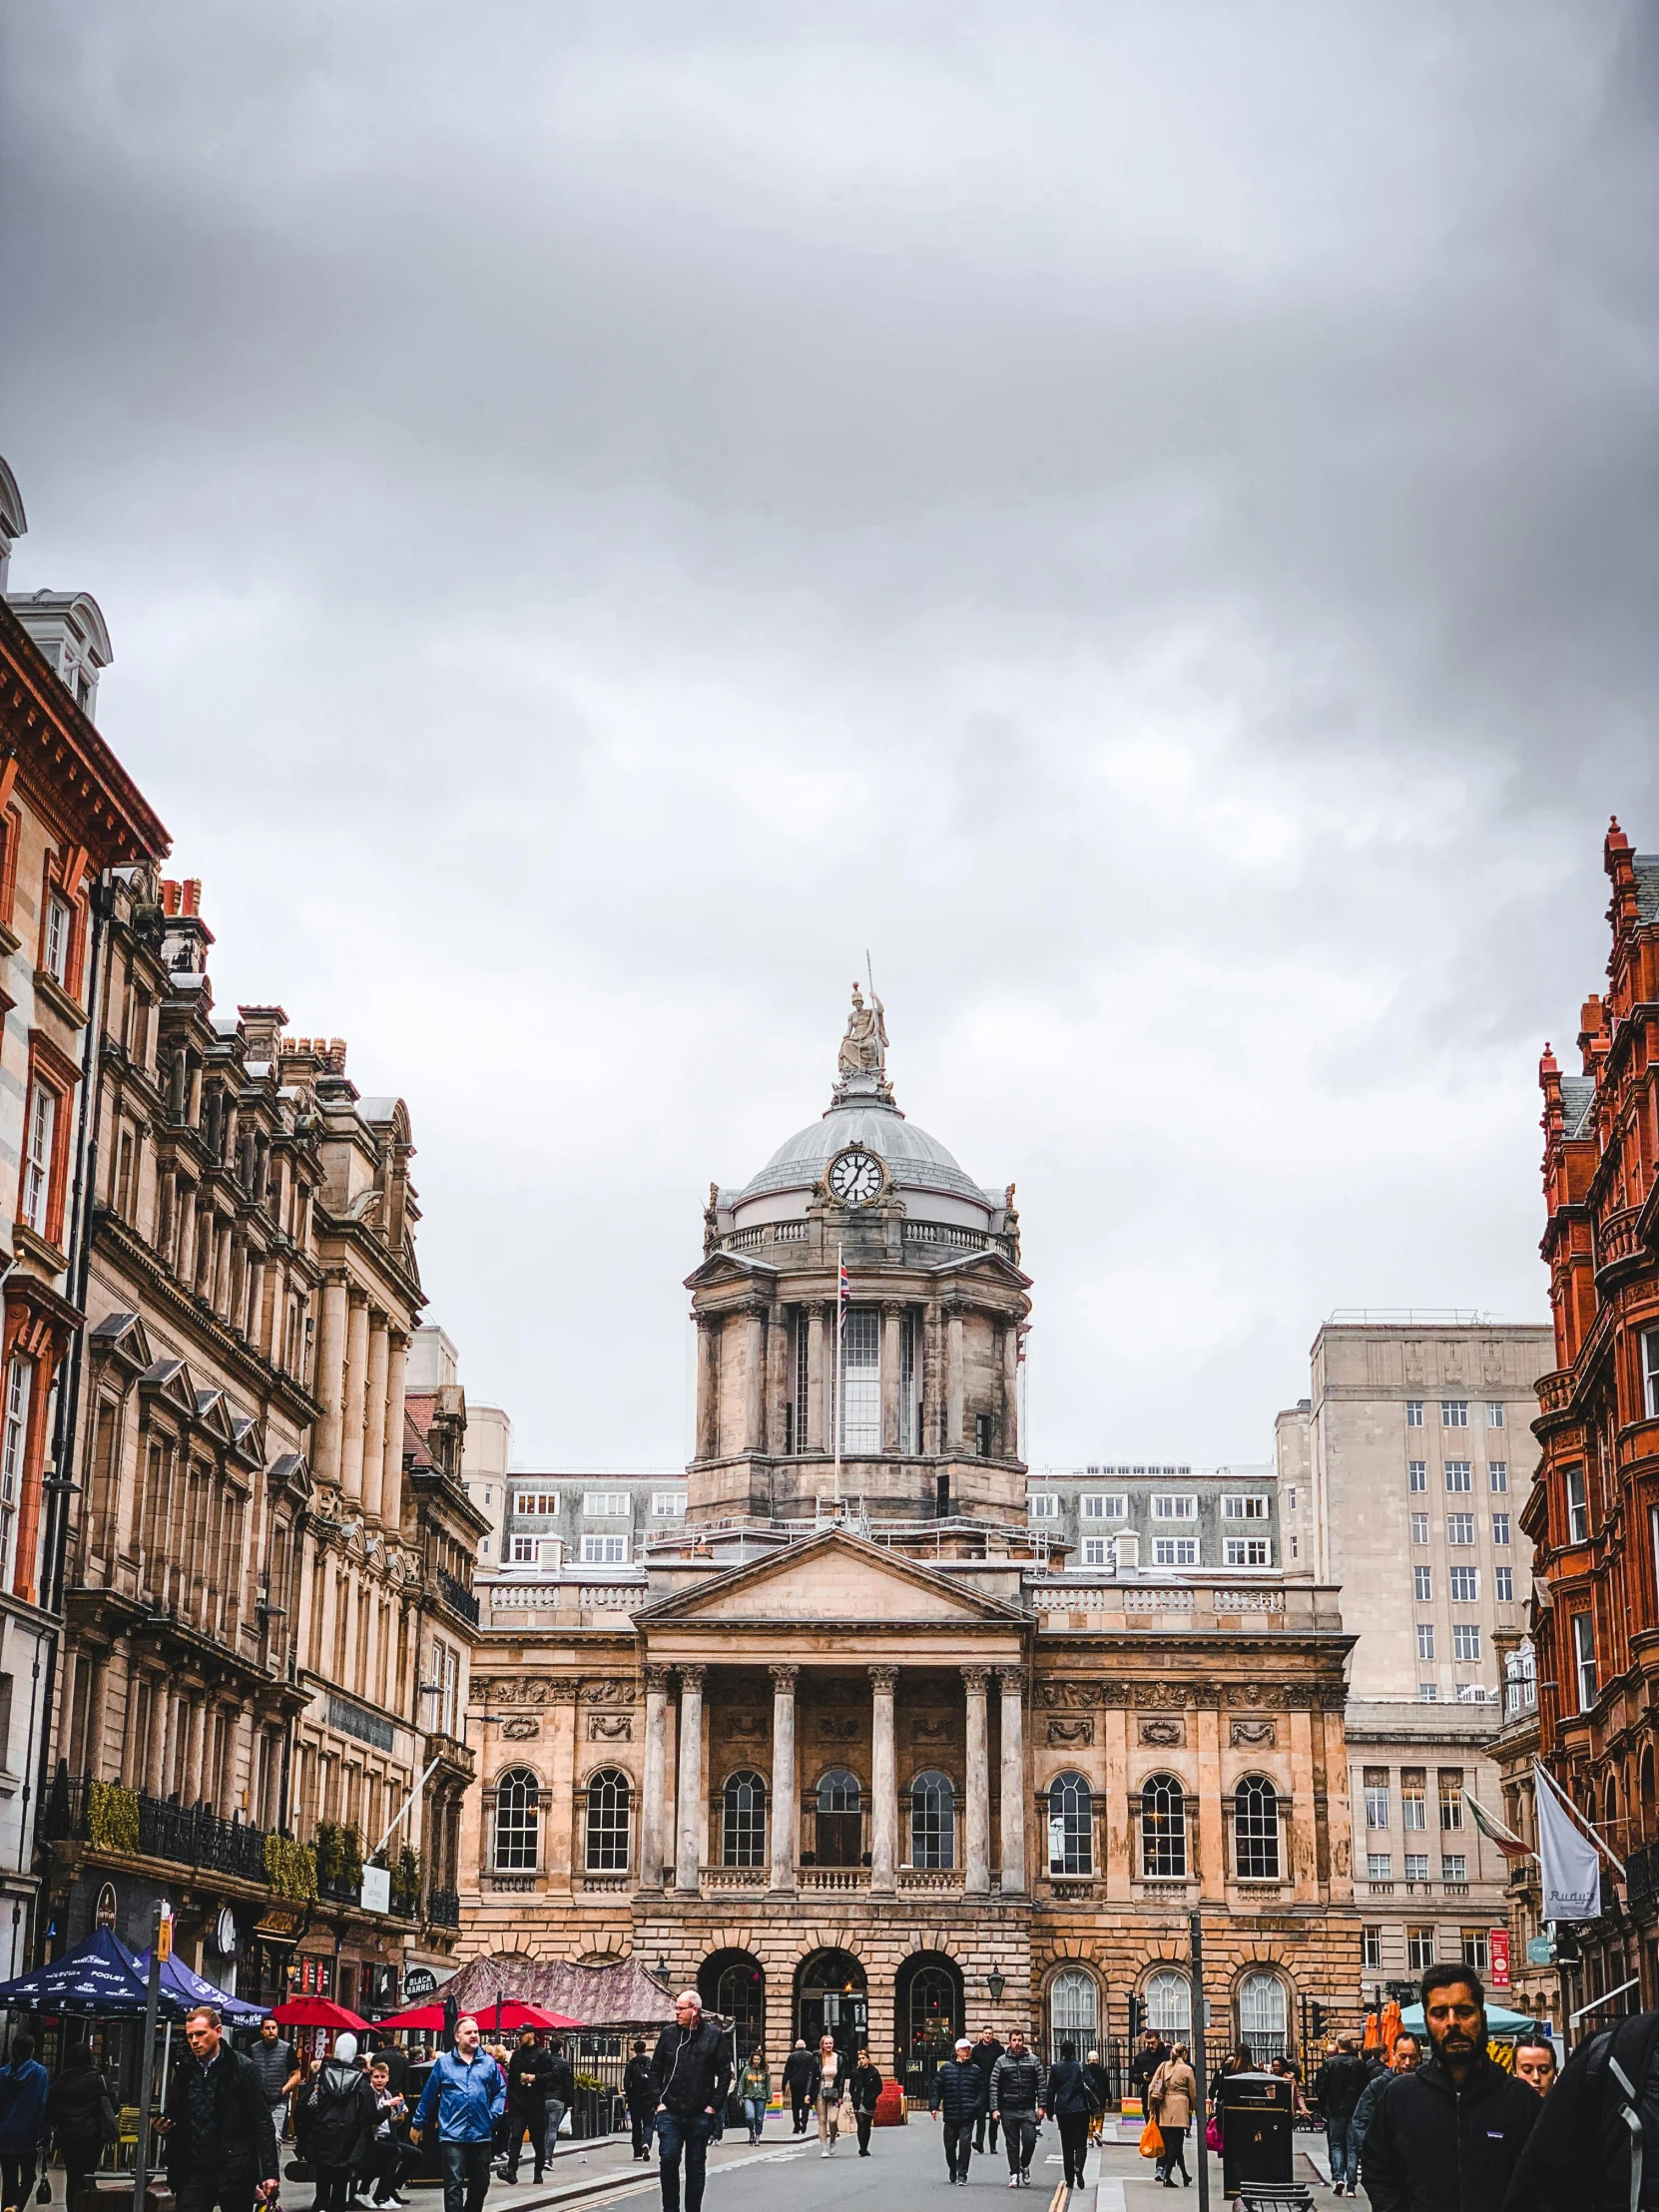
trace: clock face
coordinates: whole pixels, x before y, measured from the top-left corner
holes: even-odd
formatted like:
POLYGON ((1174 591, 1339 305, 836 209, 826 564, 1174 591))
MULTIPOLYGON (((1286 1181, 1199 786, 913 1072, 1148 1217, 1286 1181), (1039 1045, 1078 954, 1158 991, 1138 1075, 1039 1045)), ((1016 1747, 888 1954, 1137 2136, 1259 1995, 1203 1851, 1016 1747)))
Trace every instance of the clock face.
POLYGON ((840 1153, 830 1164, 827 1178, 830 1192, 846 1205, 866 1205, 878 1197, 885 1184, 884 1169, 879 1159, 867 1151, 854 1147, 840 1153))

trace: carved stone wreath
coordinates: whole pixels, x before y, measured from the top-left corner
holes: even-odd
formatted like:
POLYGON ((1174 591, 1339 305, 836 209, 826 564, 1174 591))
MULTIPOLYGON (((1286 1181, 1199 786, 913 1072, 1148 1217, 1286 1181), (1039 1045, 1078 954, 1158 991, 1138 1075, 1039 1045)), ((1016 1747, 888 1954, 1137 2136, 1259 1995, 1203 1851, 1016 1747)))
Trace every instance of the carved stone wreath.
POLYGON ((1139 1724, 1138 1737, 1142 1745, 1165 1747, 1184 1747, 1186 1740, 1185 1723, 1180 1718, 1142 1720, 1139 1724))
POLYGON ((519 1741, 531 1740, 538 1737, 540 1732, 540 1721, 525 1714, 508 1718, 500 1724, 500 1734, 505 1739, 519 1741))

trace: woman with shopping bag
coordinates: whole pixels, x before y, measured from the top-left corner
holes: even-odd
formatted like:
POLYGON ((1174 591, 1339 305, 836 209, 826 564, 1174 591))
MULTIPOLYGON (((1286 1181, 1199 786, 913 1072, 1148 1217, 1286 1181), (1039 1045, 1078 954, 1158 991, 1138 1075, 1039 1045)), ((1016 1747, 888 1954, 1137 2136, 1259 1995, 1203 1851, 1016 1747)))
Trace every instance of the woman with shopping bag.
POLYGON ((1163 2187, 1174 2187, 1173 2170, 1179 2165, 1183 2186, 1191 2184, 1185 2158, 1186 2133, 1195 2112, 1198 2091, 1196 2076, 1190 2064, 1188 2046, 1178 2043, 1150 2081, 1146 2099, 1163 2141, 1157 2176, 1163 2187))

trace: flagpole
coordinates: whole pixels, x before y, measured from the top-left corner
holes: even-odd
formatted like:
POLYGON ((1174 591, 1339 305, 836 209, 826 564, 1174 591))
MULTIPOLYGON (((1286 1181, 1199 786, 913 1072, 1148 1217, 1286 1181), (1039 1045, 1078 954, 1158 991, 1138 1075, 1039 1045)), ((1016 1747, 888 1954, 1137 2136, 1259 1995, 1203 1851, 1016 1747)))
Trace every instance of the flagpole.
POLYGON ((834 1455, 833 1496, 838 1518, 841 1499, 841 1455, 844 1400, 844 1373, 843 1340, 845 1306, 843 1266, 843 1248, 838 1242, 837 1253, 835 1357, 834 1421, 834 1455))
POLYGON ((1621 1879, 1628 1880, 1624 1864, 1616 1856, 1595 1827, 1572 1801, 1541 1761, 1534 1759, 1534 1774, 1541 1777, 1555 1798, 1594 1844, 1621 1879))

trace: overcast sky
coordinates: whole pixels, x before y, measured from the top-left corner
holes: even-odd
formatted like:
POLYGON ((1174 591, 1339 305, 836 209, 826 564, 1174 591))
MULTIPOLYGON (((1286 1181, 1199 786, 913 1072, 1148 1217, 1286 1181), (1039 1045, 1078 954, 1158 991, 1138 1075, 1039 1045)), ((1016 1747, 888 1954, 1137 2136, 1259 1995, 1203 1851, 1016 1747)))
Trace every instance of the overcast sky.
POLYGON ((1462 1307, 1543 1320, 1535 1060, 1546 1035, 1566 1050, 1606 957, 1600 841, 1609 814, 1658 848, 1655 391, 1659 376, 1659 23, 1615 0, 1088 5, 642 0, 583 5, 65 0, 8 12, 0 126, 0 438, 30 510, 12 585, 90 588, 114 634, 99 720, 174 833, 174 871, 203 877, 219 1004, 279 998, 298 1032, 344 1035, 358 1088, 409 1101, 429 1312, 459 1344, 468 1395, 509 1408, 523 1465, 672 1466, 686 1445, 686 1295, 708 1182, 739 1183, 826 1105, 850 980, 872 953, 899 1103, 985 1184, 1017 1181, 1033 1297, 1030 1456, 1262 1458, 1334 1307, 1462 1307))

